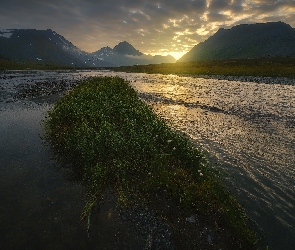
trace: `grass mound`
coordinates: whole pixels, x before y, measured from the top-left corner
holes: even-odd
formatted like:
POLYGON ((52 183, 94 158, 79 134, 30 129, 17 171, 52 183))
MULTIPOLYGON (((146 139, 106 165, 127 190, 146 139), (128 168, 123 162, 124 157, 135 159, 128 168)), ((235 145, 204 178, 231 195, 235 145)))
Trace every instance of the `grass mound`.
POLYGON ((184 135, 171 129, 162 119, 158 118, 148 106, 138 98, 137 94, 127 82, 117 77, 99 77, 86 80, 55 104, 53 108, 49 113, 45 124, 46 128, 46 136, 60 160, 71 167, 76 175, 81 177, 87 191, 88 201, 85 207, 84 215, 89 218, 93 205, 99 201, 106 189, 110 188, 115 190, 121 204, 129 205, 137 202, 153 203, 158 194, 162 194, 179 207, 204 216, 213 216, 217 227, 225 228, 240 244, 250 246, 256 238, 247 225, 247 220, 237 202, 220 184, 218 178, 208 166, 201 152, 195 148, 189 139, 184 135))

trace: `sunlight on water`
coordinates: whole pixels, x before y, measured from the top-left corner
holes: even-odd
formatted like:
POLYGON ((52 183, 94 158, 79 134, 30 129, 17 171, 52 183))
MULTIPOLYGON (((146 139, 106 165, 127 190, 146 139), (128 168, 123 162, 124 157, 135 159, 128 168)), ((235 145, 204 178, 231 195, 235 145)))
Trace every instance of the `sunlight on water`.
POLYGON ((294 187, 295 161, 295 85, 269 84, 259 83, 170 76, 150 75, 147 80, 144 76, 139 76, 133 81, 133 85, 139 93, 140 97, 152 106, 156 113, 171 123, 173 127, 188 134, 200 145, 211 154, 211 160, 215 162, 224 174, 229 186, 237 194, 240 201, 246 208, 250 216, 264 232, 267 241, 271 249, 292 249, 295 243, 294 237, 295 215, 294 211, 295 199, 294 187))
MULTIPOLYGON (((78 80, 88 76, 100 75, 111 76, 117 75, 131 82, 140 97, 150 105, 158 115, 167 120, 169 124, 177 129, 186 133, 193 139, 195 143, 209 153, 209 158, 213 165, 220 170, 230 190, 236 194, 240 202, 246 209, 249 215, 262 230, 270 249, 280 249, 291 250, 295 244, 295 214, 294 210, 295 202, 295 95, 295 80, 287 85, 283 84, 263 84, 263 78, 256 77, 261 83, 185 77, 180 77, 172 75, 150 75, 92 71, 74 72, 44 72, 40 71, 26 72, 19 71, 7 74, 0 79, 0 112, 0 118, 4 121, 6 109, 4 105, 14 102, 16 97, 22 97, 25 90, 30 89, 30 85, 37 82, 40 86, 49 87, 41 83, 54 78, 54 84, 78 80)), ((11 141, 6 144, 1 144, 1 152, 10 152, 5 147, 15 142, 11 141)), ((22 118, 28 125, 30 122, 29 115, 22 111, 22 118)), ((0 127, 2 138, 5 138, 5 132, 8 128, 2 123, 0 127)), ((33 100, 40 103, 47 101, 46 96, 41 96, 33 100)), ((10 163, 16 174, 22 175, 22 171, 10 163)), ((26 155, 19 147, 10 146, 21 152, 25 160, 26 155)), ((7 172, 2 172, 10 178, 14 178, 7 172)), ((16 102, 23 105, 22 100, 16 102)), ((28 134, 24 137, 29 139, 28 134)))

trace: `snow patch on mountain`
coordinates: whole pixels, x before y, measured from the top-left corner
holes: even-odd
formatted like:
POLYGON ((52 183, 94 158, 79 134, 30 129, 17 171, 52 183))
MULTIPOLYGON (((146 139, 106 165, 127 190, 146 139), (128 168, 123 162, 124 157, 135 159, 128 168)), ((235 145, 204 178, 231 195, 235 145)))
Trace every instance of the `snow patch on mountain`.
POLYGON ((13 33, 12 30, 6 29, 0 29, 0 37, 10 38, 13 33))

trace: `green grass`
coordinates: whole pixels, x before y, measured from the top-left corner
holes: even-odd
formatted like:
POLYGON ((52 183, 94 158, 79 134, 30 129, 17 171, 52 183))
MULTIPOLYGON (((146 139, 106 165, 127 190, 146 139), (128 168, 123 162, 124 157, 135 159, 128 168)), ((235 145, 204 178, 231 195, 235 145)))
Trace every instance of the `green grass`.
MULTIPOLYGON (((181 75, 185 74, 194 75, 220 75, 243 76, 270 76, 274 77, 278 76, 287 77, 295 77, 295 57, 279 57, 275 58, 267 58, 245 59, 235 59, 215 60, 209 61, 187 62, 166 63, 160 64, 124 66, 114 68, 108 67, 104 68, 117 71, 131 72, 171 74, 177 74, 181 75)), ((51 65, 43 63, 30 62, 24 63, 19 63, 9 60, 0 58, 0 70, 13 70, 32 69, 47 70, 70 69, 105 69, 100 67, 89 68, 73 67, 58 65, 51 65)))
POLYGON ((58 65, 52 65, 43 63, 29 62, 25 63, 21 63, 6 59, 1 59, 0 57, 0 70, 24 70, 29 69, 48 70, 69 69, 74 69, 74 67, 70 67, 58 65))
POLYGON ((103 67, 86 67, 68 66, 55 64, 41 63, 43 62, 28 61, 24 63, 18 62, 12 60, 6 59, 4 59, 0 57, 0 71, 3 70, 25 70, 29 69, 34 70, 68 70, 66 69, 73 70, 93 69, 106 69, 103 67))
POLYGON ((278 76, 295 77, 295 57, 282 58, 278 57, 279 58, 269 58, 247 59, 230 59, 209 61, 187 62, 183 62, 160 64, 128 66, 117 67, 114 71, 135 72, 151 73, 172 74, 180 74, 203 75, 220 75, 243 76, 278 76))
POLYGON ((215 223, 216 227, 224 228, 225 242, 229 239, 243 249, 249 248, 256 240, 256 235, 248 228, 248 220, 235 198, 226 191, 216 172, 211 169, 200 150, 198 150, 186 136, 170 128, 163 120, 156 116, 150 108, 138 98, 137 94, 127 81, 117 77, 99 77, 86 80, 55 104, 45 121, 46 137, 52 146, 59 160, 65 165, 69 166, 76 175, 81 178, 87 193, 87 202, 82 216, 89 220, 93 206, 98 205, 104 193, 108 189, 114 190, 121 205, 131 206, 138 203, 152 205, 157 203, 158 195, 167 198, 160 203, 170 202, 190 213, 194 213, 215 223))

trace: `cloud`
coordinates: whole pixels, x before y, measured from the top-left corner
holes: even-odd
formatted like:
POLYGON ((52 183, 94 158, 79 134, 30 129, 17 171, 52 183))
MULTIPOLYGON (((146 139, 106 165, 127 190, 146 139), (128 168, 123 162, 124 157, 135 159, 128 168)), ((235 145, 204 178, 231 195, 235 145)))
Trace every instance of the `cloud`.
POLYGON ((250 23, 272 21, 285 21, 295 28, 295 2, 290 0, 279 0, 275 1, 263 0, 147 0, 110 0, 106 1, 88 0, 1 0, 0 5, 0 29, 15 28, 27 28, 46 29, 51 28, 82 49, 91 52, 99 49, 104 46, 114 47, 118 42, 126 40, 136 48, 145 53, 154 53, 164 51, 187 51, 196 44, 206 39, 221 27, 229 28, 240 23, 250 23))
POLYGON ((231 1, 223 0, 210 0, 212 1, 208 1, 208 8, 211 10, 215 10, 213 11, 219 10, 223 10, 228 9, 231 4, 231 1))

